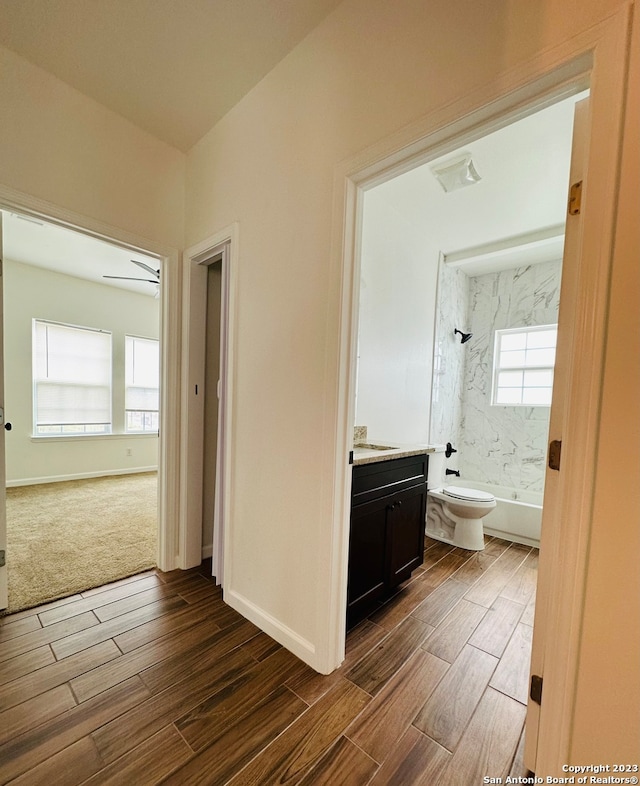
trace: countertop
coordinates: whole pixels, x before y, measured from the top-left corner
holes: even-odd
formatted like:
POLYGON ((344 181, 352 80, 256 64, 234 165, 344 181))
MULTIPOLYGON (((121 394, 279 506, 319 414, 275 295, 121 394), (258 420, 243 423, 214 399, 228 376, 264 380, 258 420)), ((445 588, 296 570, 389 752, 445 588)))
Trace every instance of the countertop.
POLYGON ((353 450, 353 466, 391 460, 394 459, 435 452, 435 446, 426 444, 417 444, 379 443, 372 442, 363 444, 355 444, 353 450))

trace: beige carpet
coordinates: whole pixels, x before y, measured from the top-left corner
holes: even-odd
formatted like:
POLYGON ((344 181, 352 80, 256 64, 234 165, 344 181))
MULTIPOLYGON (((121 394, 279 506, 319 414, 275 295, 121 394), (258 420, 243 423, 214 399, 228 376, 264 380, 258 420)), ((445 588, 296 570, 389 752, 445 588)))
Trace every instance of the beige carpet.
POLYGON ((69 595, 146 570, 156 564, 157 532, 157 473, 144 473, 11 488, 7 488, 7 554, 10 613, 37 605, 44 602, 69 595))

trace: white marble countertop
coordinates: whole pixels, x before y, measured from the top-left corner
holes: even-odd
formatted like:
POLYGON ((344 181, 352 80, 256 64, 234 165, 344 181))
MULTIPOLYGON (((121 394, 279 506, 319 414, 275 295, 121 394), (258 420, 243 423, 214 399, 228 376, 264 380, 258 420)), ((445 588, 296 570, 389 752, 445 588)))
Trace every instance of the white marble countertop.
POLYGON ((359 443, 353 446, 353 466, 391 460, 393 459, 435 452, 435 448, 433 445, 412 443, 408 444, 391 443, 387 442, 379 444, 373 441, 369 443, 359 443))

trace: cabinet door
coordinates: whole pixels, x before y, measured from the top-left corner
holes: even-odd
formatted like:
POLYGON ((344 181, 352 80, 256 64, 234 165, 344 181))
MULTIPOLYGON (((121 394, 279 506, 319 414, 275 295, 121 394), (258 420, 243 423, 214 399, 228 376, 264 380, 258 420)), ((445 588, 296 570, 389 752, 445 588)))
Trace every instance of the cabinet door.
POLYGON ((373 501, 353 506, 351 515, 347 602, 347 623, 349 628, 370 609, 373 601, 383 595, 386 589, 388 572, 387 535, 387 516, 394 498, 384 497, 373 501))
POLYGON ((426 494, 424 486, 420 485, 397 494, 394 498, 388 521, 388 537, 390 553, 390 570, 388 584, 389 588, 395 586, 408 578, 413 570, 423 562, 424 548, 426 494))

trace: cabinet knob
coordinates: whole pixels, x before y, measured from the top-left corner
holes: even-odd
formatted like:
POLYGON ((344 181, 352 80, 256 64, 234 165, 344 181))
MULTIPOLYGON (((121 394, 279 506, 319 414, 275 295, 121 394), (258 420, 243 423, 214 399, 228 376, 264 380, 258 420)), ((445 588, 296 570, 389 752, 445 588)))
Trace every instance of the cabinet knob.
POLYGON ((387 505, 386 508, 388 511, 392 511, 396 507, 396 503, 392 503, 387 505))
POLYGON ((398 500, 396 504, 399 507, 403 506, 402 505, 402 500, 398 500))

